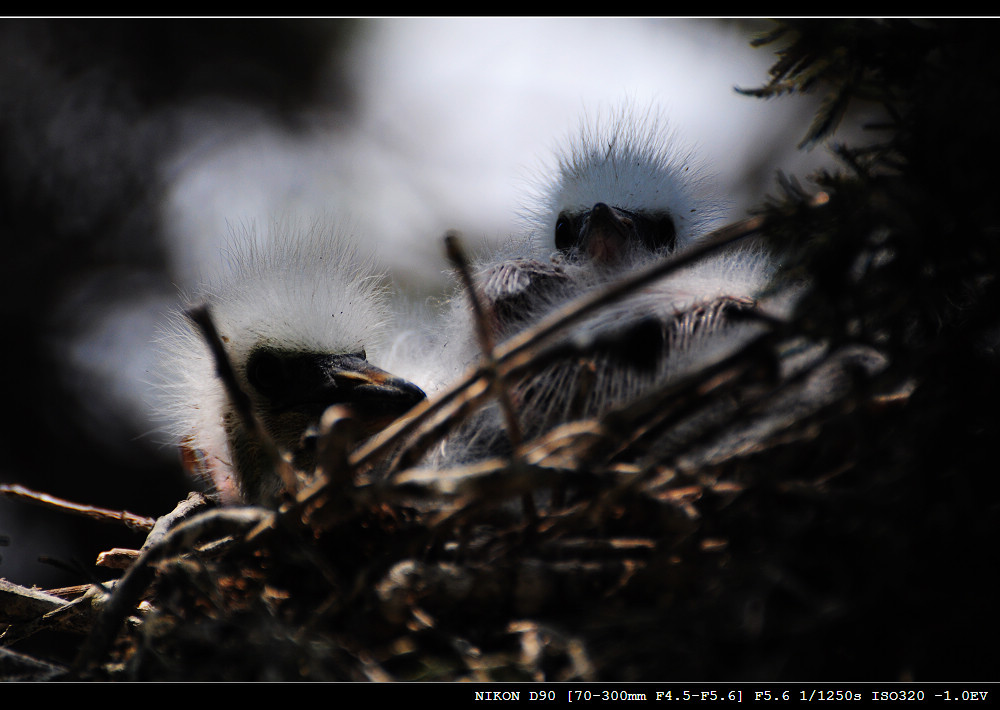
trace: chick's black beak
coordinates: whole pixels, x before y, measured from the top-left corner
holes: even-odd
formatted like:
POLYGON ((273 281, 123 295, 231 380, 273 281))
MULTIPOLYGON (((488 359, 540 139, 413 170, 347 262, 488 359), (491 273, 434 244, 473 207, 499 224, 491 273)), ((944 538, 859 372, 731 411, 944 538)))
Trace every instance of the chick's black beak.
POLYGON ((597 203, 592 207, 585 220, 581 231, 580 246, 592 259, 604 263, 614 263, 620 259, 628 241, 634 238, 635 225, 632 218, 624 212, 603 203, 597 203))
POLYGON ((575 248, 592 260, 600 263, 613 264, 621 260, 629 246, 640 246, 650 251, 671 250, 676 247, 676 226, 672 215, 665 211, 652 211, 634 212, 598 201, 591 209, 575 214, 563 211, 557 220, 555 238, 557 249, 567 252, 575 248))
POLYGON ((298 411, 318 418, 327 407, 337 404, 349 406, 367 430, 374 430, 396 419, 426 397, 423 391, 415 385, 380 369, 369 363, 363 354, 288 353, 272 349, 261 349, 252 355, 247 364, 247 380, 269 409, 277 413, 298 411))
POLYGON ((326 365, 329 383, 321 392, 327 396, 327 404, 345 404, 351 407, 360 419, 387 423, 401 416, 427 396, 419 387, 404 379, 395 376, 371 364, 363 357, 356 355, 331 356, 326 365))

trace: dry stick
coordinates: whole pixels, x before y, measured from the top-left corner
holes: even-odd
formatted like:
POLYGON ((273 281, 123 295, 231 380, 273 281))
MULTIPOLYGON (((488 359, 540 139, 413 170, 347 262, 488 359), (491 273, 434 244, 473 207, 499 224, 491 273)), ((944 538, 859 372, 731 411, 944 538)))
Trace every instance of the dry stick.
POLYGON ((122 522, 131 529, 146 531, 151 530, 155 523, 155 519, 137 515, 126 511, 116 511, 98 507, 76 503, 44 493, 38 492, 16 484, 0 484, 0 495, 11 497, 76 515, 82 515, 103 522, 122 522))
POLYGON ((599 291, 583 296, 545 318, 535 327, 514 336, 497 348, 497 360, 501 368, 510 358, 542 341, 600 308, 622 299, 650 283, 693 263, 717 250, 758 233, 763 227, 766 220, 760 216, 741 221, 715 231, 706 237, 704 241, 693 247, 639 270, 599 291))
POLYGON ((489 399, 491 393, 489 384, 485 377, 475 381, 452 401, 447 409, 443 409, 430 421, 425 421, 422 431, 407 443, 394 458, 388 468, 384 479, 389 480, 398 471, 416 465, 430 448, 467 419, 489 399))
POLYGON ((652 391, 600 417, 601 427, 611 435, 617 443, 609 451, 599 454, 596 449, 602 444, 592 443, 585 450, 587 455, 602 455, 606 463, 644 438, 655 437, 694 412, 707 395, 717 392, 724 394, 734 389, 754 366, 754 357, 759 358, 760 353, 773 344, 789 327, 789 323, 758 310, 742 311, 744 317, 753 319, 768 327, 767 331, 755 336, 740 346, 738 350, 709 365, 676 381, 664 383, 652 391))
MULTIPOLYGON (((437 425, 418 439, 398 455, 389 469, 408 468, 416 463, 419 459, 434 443, 442 438, 489 398, 489 387, 484 377, 470 380, 470 387, 463 389, 457 389, 432 402, 432 407, 424 411, 420 421, 421 425, 438 414, 437 425)), ((331 478, 321 470, 314 480, 301 490, 296 497, 296 505, 304 506, 312 502, 331 485, 331 478)), ((400 420, 390 428, 404 432, 398 435, 395 441, 401 441, 416 429, 407 427, 411 415, 407 414, 405 418, 400 420)), ((355 455, 348 458, 347 465, 352 472, 357 472, 361 465, 355 455)), ((361 496, 361 489, 355 488, 352 493, 356 497, 361 496)), ((386 449, 383 453, 387 455, 393 451, 394 447, 386 449)))
MULTIPOLYGON (((598 418, 564 425, 525 445, 525 452, 534 450, 542 457, 532 463, 545 466, 544 460, 560 439, 569 438, 575 439, 562 455, 573 456, 573 464, 563 462, 558 465, 577 467, 581 462, 599 455, 604 465, 614 456, 626 450, 642 438, 660 433, 693 412, 693 408, 706 394, 729 391, 752 372, 755 363, 750 354, 759 352, 782 333, 794 329, 796 321, 787 322, 772 318, 766 314, 759 314, 759 320, 771 326, 772 330, 755 337, 736 352, 703 370, 679 381, 668 384, 645 396, 598 418), (605 451, 609 442, 623 435, 629 440, 622 444, 615 444, 605 451), (567 436, 564 427, 575 427, 573 437, 567 436), (674 403, 681 397, 679 406, 667 406, 667 402, 674 403), (579 435, 585 432, 591 435, 585 439, 579 435), (700 395, 694 399, 689 396, 693 393, 700 395), (653 420, 644 422, 650 415, 653 420)), ((767 412, 778 399, 801 384, 813 373, 832 359, 828 354, 758 397, 736 408, 685 444, 684 449, 671 455, 671 461, 709 441, 748 414, 767 412)), ((641 474, 626 483, 626 487, 639 487, 655 473, 654 467, 643 465, 641 474)), ((806 415, 801 421, 811 421, 840 406, 839 401, 830 403, 806 415)), ((402 472, 396 480, 408 480, 408 472, 402 472)))
MULTIPOLYGON (((483 360, 483 366, 492 385, 491 389, 496 396, 504 417, 506 431, 512 447, 512 461, 516 467, 521 461, 518 451, 522 442, 522 434, 504 378, 498 370, 495 354, 495 344, 488 325, 484 306, 476 291, 469 264, 460 243, 458 233, 450 230, 445 237, 445 247, 448 258, 458 271, 472 308, 476 333, 483 360)), ((537 514, 533 498, 529 492, 522 495, 523 510, 530 524, 536 519, 537 514)))
MULTIPOLYGON (((781 396, 800 384, 820 366, 830 360, 829 355, 819 360, 773 388, 765 394, 737 407, 693 438, 685 442, 683 449, 670 455, 669 459, 659 462, 664 465, 674 466, 683 455, 696 451, 700 445, 711 442, 713 438, 725 432, 736 422, 743 421, 748 414, 766 412, 781 396)), ((744 349, 727 359, 733 367, 729 380, 743 378, 751 369, 751 365, 740 361, 748 349, 744 349)), ((655 475, 655 467, 646 465, 640 475, 625 483, 624 487, 635 489, 643 485, 655 475)), ((822 416, 828 411, 832 411, 841 404, 839 400, 821 406, 816 410, 803 416, 799 421, 807 422, 822 416)), ((662 430, 668 425, 660 421, 656 426, 662 430)), ((773 440, 773 432, 762 443, 773 440)), ((757 342, 766 340, 768 333, 759 338, 757 342)), ((703 379, 711 382, 711 376, 703 379)), ((724 388, 728 383, 721 383, 724 388)))
MULTIPOLYGON (((662 404, 682 393, 727 391, 752 370, 754 361, 747 361, 748 353, 759 350, 779 334, 772 331, 759 335, 736 352, 703 371, 665 387, 600 418, 573 422, 561 426, 523 446, 523 454, 530 465, 548 470, 557 481, 563 474, 551 469, 545 461, 555 448, 568 448, 576 463, 559 463, 557 468, 576 467, 578 462, 593 456, 616 434, 635 427, 638 432, 633 438, 638 439, 656 429, 662 429, 689 414, 684 408, 668 410, 667 415, 645 429, 639 422, 662 404), (569 439, 582 444, 561 447, 559 441, 569 439)), ((484 476, 502 474, 507 478, 508 464, 500 459, 491 459, 474 464, 437 472, 433 482, 438 493, 456 495, 460 486, 470 485, 483 491, 483 486, 490 483, 484 476)), ((727 429, 744 415, 754 411, 767 410, 769 403, 803 381, 808 375, 825 362, 824 358, 758 398, 736 409, 686 444, 684 451, 689 451, 727 429)), ((397 486, 417 485, 431 491, 426 471, 412 470, 398 473, 395 478, 397 486)), ((648 481, 655 471, 652 467, 644 466, 639 475, 612 486, 635 489, 648 481)), ((581 516, 587 516, 600 499, 595 500, 556 524, 565 526, 581 516)), ((764 315, 761 319, 779 330, 790 325, 764 315)), ((806 417, 810 420, 837 405, 831 404, 806 417)), ((454 511, 447 520, 456 519, 465 511, 454 511)), ((579 481, 580 472, 574 469, 572 479, 579 481)), ((674 461, 684 452, 679 452, 670 458, 674 461)), ((610 457, 620 452, 612 447, 610 457)), ((540 487, 532 482, 532 490, 540 487)), ((545 485, 552 485, 547 478, 545 485)))
MULTIPOLYGON (((470 382, 468 386, 460 391, 444 406, 422 420, 420 432, 412 435, 408 442, 402 446, 384 472, 382 480, 390 480, 399 472, 417 464, 426 451, 474 413, 491 396, 491 388, 484 368, 483 376, 470 382)), ((605 334, 596 337, 568 339, 530 349, 511 358, 505 366, 505 377, 508 381, 512 378, 538 371, 548 366, 571 358, 584 356, 607 345, 611 340, 605 334)))
MULTIPOLYGON (((581 459, 599 455, 605 464, 645 439, 657 437, 686 419, 696 415, 706 396, 720 397, 737 388, 753 368, 753 362, 746 362, 746 356, 753 346, 766 341, 771 334, 764 334, 736 353, 692 377, 659 389, 640 399, 629 403, 625 407, 608 413, 599 420, 609 435, 608 440, 589 445, 579 455, 581 459), (606 451, 598 453, 598 448, 612 441, 606 451)), ((653 474, 653 467, 643 463, 641 467, 645 472, 638 480, 644 480, 653 474)), ((686 443, 686 451, 698 442, 697 438, 686 443)))
POLYGON ((473 314, 476 334, 483 360, 483 368, 493 385, 493 389, 499 400, 505 420, 508 435, 514 448, 520 445, 522 438, 519 423, 514 413, 509 394, 498 372, 494 355, 495 344, 488 325, 484 305, 478 295, 468 261, 459 241, 458 232, 450 231, 445 236, 446 254, 458 272, 469 299, 473 314))
POLYGON ((252 525, 257 525, 274 520, 276 514, 272 511, 256 508, 227 508, 208 511, 183 522, 171 530, 158 542, 144 549, 137 560, 117 582, 110 598, 106 601, 98 618, 85 642, 81 646, 72 667, 74 675, 80 676, 101 662, 107 655, 127 615, 134 609, 143 593, 152 581, 155 573, 154 564, 169 556, 191 547, 198 538, 211 533, 222 535, 245 530, 252 525))
MULTIPOLYGON (((664 401, 675 398, 679 392, 697 387, 698 392, 718 390, 724 393, 732 388, 751 373, 754 363, 747 360, 750 352, 758 352, 770 342, 771 346, 790 333, 800 332, 799 327, 808 316, 803 313, 790 320, 783 320, 755 310, 746 314, 768 326, 770 330, 744 344, 738 351, 691 377, 660 389, 630 404, 627 411, 612 412, 601 419, 603 425, 609 425, 608 417, 620 417, 624 426, 635 433, 612 457, 644 438, 661 434, 679 419, 674 413, 654 415, 644 427, 633 426, 638 419, 661 408, 664 401), (720 377, 730 381, 720 381, 720 377)), ((820 368, 830 363, 836 355, 836 350, 831 349, 801 370, 773 386, 767 391, 735 408, 723 419, 694 439, 687 442, 684 451, 676 453, 675 460, 684 452, 690 452, 747 415, 762 415, 772 410, 781 397, 801 385, 820 368)), ((841 397, 833 402, 823 405, 796 422, 815 419, 818 414, 835 408, 841 397)))
MULTIPOLYGON (((773 329, 755 337, 741 346, 739 350, 711 365, 678 381, 668 383, 645 395, 603 415, 597 420, 603 435, 578 447, 574 453, 578 462, 598 455, 604 464, 642 440, 659 435, 685 418, 694 414, 706 395, 724 395, 738 386, 755 368, 754 353, 758 353, 789 327, 787 323, 762 314, 761 321, 770 325, 773 329)), ((722 431, 741 414, 752 410, 755 403, 751 402, 738 408, 724 419, 725 425, 712 427, 685 445, 685 451, 690 450, 704 439, 722 431)), ((798 376, 772 390, 771 394, 780 391, 787 384, 800 381, 798 376)), ((651 469, 646 466, 646 474, 638 478, 643 481, 651 475, 651 469)), ((758 400, 766 400, 769 395, 764 395, 758 400)))
MULTIPOLYGON (((530 368, 535 353, 531 350, 555 333, 604 306, 619 300, 649 283, 666 276, 720 249, 757 234, 765 227, 767 220, 764 216, 756 216, 716 230, 696 246, 632 274, 604 290, 577 299, 558 310, 535 326, 513 337, 495 349, 494 355, 497 368, 505 378, 517 371, 530 368)), ((351 454, 350 463, 355 470, 370 466, 387 457, 429 420, 458 399, 462 399, 468 389, 489 376, 480 365, 469 371, 462 379, 433 398, 423 401, 401 419, 364 443, 351 454)), ((325 488, 326 482, 322 476, 309 488, 300 492, 299 503, 305 503, 325 488)), ((809 206, 818 207, 829 201, 826 193, 819 193, 810 201, 809 206)))
MULTIPOLYGON (((679 380, 664 383, 651 392, 622 404, 598 417, 584 420, 589 423, 585 439, 579 436, 562 447, 561 457, 572 456, 576 468, 582 463, 606 465, 616 455, 625 451, 637 441, 657 429, 662 429, 690 414, 699 405, 691 402, 693 393, 699 402, 707 393, 724 388, 728 391, 734 385, 726 383, 741 376, 750 365, 744 362, 748 350, 759 351, 764 343, 787 325, 784 321, 755 310, 750 314, 753 318, 770 327, 768 331, 743 344, 738 351, 679 380)), ((536 439, 525 446, 525 451, 549 449, 562 434, 560 426, 549 434, 536 439)))
POLYGON ((207 305, 202 305, 186 311, 187 317, 199 328, 215 360, 217 374, 221 379, 233 406, 245 429, 255 437, 288 491, 294 496, 298 488, 298 482, 289 462, 282 456, 277 446, 264 428, 254 411, 251 400, 239 385, 236 375, 217 330, 207 305))
POLYGON ((320 434, 317 447, 317 469, 329 480, 336 489, 348 492, 354 488, 355 482, 348 458, 349 451, 353 448, 358 438, 359 424, 348 407, 341 405, 333 405, 325 410, 321 417, 319 426, 320 434))
MULTIPOLYGON (((596 310, 619 300, 648 284, 688 265, 722 248, 759 233, 766 223, 764 216, 757 216, 719 229, 709 235, 699 244, 681 253, 633 273, 605 289, 579 298, 548 316, 535 326, 513 337, 496 348, 494 353, 497 369, 502 376, 509 376, 515 367, 525 365, 518 358, 557 332, 583 318, 596 310)), ((357 449, 351 457, 353 465, 360 466, 371 464, 385 457, 430 417, 450 403, 466 389, 487 375, 481 367, 477 367, 458 382, 434 398, 417 405, 405 421, 392 425, 357 449)), ((818 205, 825 201, 825 194, 813 199, 811 204, 818 205)))

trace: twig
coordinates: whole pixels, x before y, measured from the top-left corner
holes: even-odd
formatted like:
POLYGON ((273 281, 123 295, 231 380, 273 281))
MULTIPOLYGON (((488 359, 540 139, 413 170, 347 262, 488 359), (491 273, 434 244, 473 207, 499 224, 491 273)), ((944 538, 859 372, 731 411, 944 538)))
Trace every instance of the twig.
POLYGON ((348 454, 358 439, 360 427, 351 410, 343 405, 334 405, 326 409, 321 418, 319 426, 320 434, 317 446, 317 470, 323 473, 338 491, 350 492, 355 486, 348 454))
POLYGON ((458 233, 451 231, 445 235, 445 246, 447 256, 458 272, 468 297, 474 318, 474 326, 483 361, 483 368, 493 387, 493 392, 497 397, 503 413, 509 439, 514 449, 521 445, 522 437, 519 423, 514 413, 512 403, 503 378, 498 371, 494 350, 495 344, 488 323, 486 308, 478 295, 468 261, 461 246, 458 233))
MULTIPOLYGON (((506 378, 514 368, 523 367, 531 351, 554 334, 582 319, 596 310, 624 298, 635 291, 716 251, 759 233, 767 223, 765 216, 756 216, 719 229, 707 236, 704 241, 693 247, 631 274, 602 290, 582 296, 556 311, 534 326, 514 336, 494 349, 494 357, 498 374, 506 378)), ((435 397, 424 401, 408 414, 407 420, 392 425, 357 449, 352 456, 352 463, 359 467, 370 465, 382 459, 393 451, 428 419, 475 383, 488 375, 481 366, 472 370, 456 383, 435 397)), ((811 204, 818 205, 823 203, 817 198, 811 204)))
POLYGON ((463 423, 483 404, 489 399, 491 392, 489 381, 485 377, 474 381, 469 387, 457 393, 455 397, 437 411, 433 417, 427 417, 424 421, 423 432, 414 435, 406 445, 400 449, 385 472, 383 478, 388 479, 397 471, 405 469, 417 464, 427 451, 437 442, 446 437, 448 433, 463 423))
POLYGON ((189 547, 201 536, 214 533, 224 535, 234 530, 244 530, 252 525, 258 525, 274 518, 275 512, 259 508, 226 508, 202 513, 172 529, 157 542, 143 549, 137 560, 117 582, 111 596, 104 605, 102 611, 85 642, 81 646, 72 668, 74 675, 82 675, 106 656, 123 622, 152 580, 155 572, 154 564, 172 554, 189 547))
MULTIPOLYGON (((497 376, 507 378, 552 362, 580 345, 564 342, 542 347, 551 336, 601 308, 616 302, 648 284, 687 266, 712 253, 760 233, 768 223, 768 216, 756 216, 716 230, 695 246, 630 274, 604 289, 578 298, 557 310, 537 324, 494 348, 493 361, 497 376)), ((392 473, 415 464, 420 455, 457 426, 489 396, 490 371, 479 364, 458 381, 434 397, 423 401, 402 418, 352 451, 349 461, 354 470, 369 469, 396 452, 396 460, 384 473, 390 477, 392 473), (406 443, 433 419, 438 422, 407 448, 406 443)), ((322 475, 306 490, 300 491, 299 504, 306 504, 329 484, 322 475)), ((809 207, 820 207, 829 200, 823 192, 809 202, 809 207)))
POLYGON ((132 530, 148 531, 152 529, 155 523, 155 519, 137 515, 126 511, 118 511, 76 503, 44 493, 38 492, 17 484, 0 484, 0 495, 18 499, 31 503, 47 507, 71 514, 80 515, 102 522, 123 523, 132 530))
POLYGON ((9 624, 0 635, 0 641, 6 646, 28 637, 44 629, 56 629, 78 633, 85 633, 90 629, 91 609, 89 604, 81 605, 80 602, 91 589, 100 589, 89 584, 81 587, 74 601, 68 601, 49 592, 22 587, 0 578, 0 625, 9 624))
POLYGON ((96 562, 96 566, 112 569, 127 569, 138 558, 140 551, 135 549, 121 548, 114 548, 99 553, 96 562))
POLYGON ((203 305, 185 311, 186 315, 200 330, 211 352, 216 364, 216 371, 244 428, 256 439, 273 467, 280 477, 286 489, 294 496, 298 489, 298 481, 290 464, 280 451, 261 423, 255 412, 250 398, 241 388, 207 305, 203 305))
POLYGON ((65 605, 66 601, 47 592, 20 586, 0 577, 0 624, 10 624, 31 620, 65 605))
MULTIPOLYGON (((475 329, 483 360, 483 367, 491 384, 491 390, 497 399, 504 418, 506 431, 512 448, 512 462, 516 466, 521 462, 517 452, 522 442, 522 433, 504 377, 500 372, 497 365, 494 340, 488 324, 487 314, 484 306, 476 290, 474 280, 466 257, 456 232, 450 231, 445 235, 445 246, 447 256, 458 272, 469 299, 474 318, 475 329)), ((532 495, 527 492, 521 497, 524 511, 530 524, 538 516, 532 495)))

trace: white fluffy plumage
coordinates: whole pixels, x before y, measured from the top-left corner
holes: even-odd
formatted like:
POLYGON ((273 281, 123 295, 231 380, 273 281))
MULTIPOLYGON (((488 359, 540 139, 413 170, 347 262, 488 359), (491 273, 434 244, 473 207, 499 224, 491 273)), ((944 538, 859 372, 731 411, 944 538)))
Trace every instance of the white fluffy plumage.
MULTIPOLYGON (((626 105, 585 124, 577 136, 557 153, 553 175, 536 185, 534 206, 525 210, 528 231, 508 241, 492 255, 477 260, 476 275, 481 297, 492 305, 494 338, 499 342, 533 324, 563 304, 615 282, 628 273, 691 248, 716 225, 723 210, 699 164, 690 153, 675 150, 676 139, 659 113, 626 105)), ((734 321, 728 316, 736 310, 765 307, 763 297, 778 265, 760 245, 749 245, 714 254, 678 271, 575 325, 565 337, 585 340, 620 333, 627 340, 629 327, 652 320, 659 326, 659 337, 631 349, 637 360, 655 360, 651 366, 632 367, 628 355, 595 352, 585 366, 575 359, 554 365, 515 385, 512 392, 526 438, 532 438, 570 419, 600 415, 669 382, 731 354, 762 330, 758 324, 734 321)), ((489 409, 444 446, 439 461, 466 461, 503 452, 506 440, 500 415, 489 409)), ((445 361, 471 365, 478 356, 466 295, 457 292, 445 326, 445 361)))
POLYGON ((718 195, 704 165, 691 150, 685 149, 663 115, 652 106, 642 110, 627 102, 617 107, 600 112, 594 118, 584 117, 579 132, 556 151, 554 165, 544 170, 533 186, 534 202, 523 209, 523 218, 528 232, 534 235, 538 249, 551 249, 559 217, 565 213, 580 215, 599 203, 634 213, 664 212, 670 215, 676 235, 676 248, 688 246, 710 230, 718 221, 725 205, 718 195))
MULTIPOLYGON (((248 363, 255 352, 310 356, 350 354, 377 361, 384 344, 389 311, 383 280, 375 273, 372 262, 358 256, 349 233, 337 226, 317 223, 307 226, 276 222, 265 229, 245 228, 232 236, 224 271, 184 297, 185 307, 207 303, 239 382, 249 395, 266 428, 283 450, 294 452, 305 429, 317 418, 284 405, 278 412, 271 391, 260 391, 248 378, 248 363)), ((240 427, 203 338, 180 309, 168 317, 159 336, 161 397, 157 405, 174 443, 181 447, 187 467, 195 474, 207 477, 226 502, 241 498, 258 501, 272 493, 277 481, 262 482, 260 472, 244 470, 252 465, 236 461, 240 427)), ((417 398, 418 390, 409 392, 415 402, 417 398)))

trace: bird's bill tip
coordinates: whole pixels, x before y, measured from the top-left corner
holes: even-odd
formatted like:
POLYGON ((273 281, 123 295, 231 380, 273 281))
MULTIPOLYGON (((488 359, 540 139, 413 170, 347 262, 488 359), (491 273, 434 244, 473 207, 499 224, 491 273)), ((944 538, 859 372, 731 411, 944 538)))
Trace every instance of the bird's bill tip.
POLYGON ((375 366, 363 359, 358 358, 348 363, 343 363, 332 376, 338 387, 346 387, 350 392, 343 403, 351 408, 360 419, 373 423, 373 427, 383 426, 403 415, 427 396, 422 389, 405 379, 394 375, 375 366))

